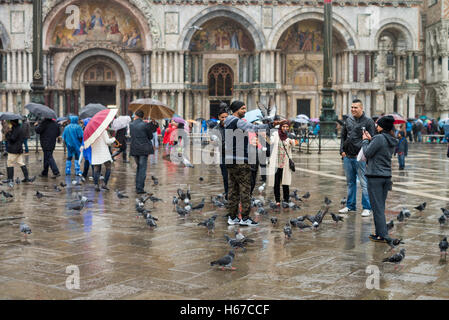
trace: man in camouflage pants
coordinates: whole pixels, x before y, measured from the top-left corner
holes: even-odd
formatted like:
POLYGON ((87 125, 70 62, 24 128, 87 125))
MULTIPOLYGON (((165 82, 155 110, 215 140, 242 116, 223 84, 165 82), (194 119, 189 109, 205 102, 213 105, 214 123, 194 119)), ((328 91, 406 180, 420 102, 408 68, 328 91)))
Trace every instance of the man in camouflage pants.
POLYGON ((248 131, 253 131, 270 129, 277 124, 276 122, 272 124, 254 125, 242 119, 245 115, 246 111, 246 107, 244 103, 240 101, 234 101, 230 106, 232 114, 225 119, 224 124, 226 132, 225 135, 225 159, 229 177, 228 214, 228 225, 256 226, 259 224, 249 217, 251 200, 251 169, 249 161, 248 149, 249 145, 248 136, 248 131), (241 130, 241 135, 238 136, 226 137, 229 133, 237 130, 241 130), (242 220, 238 218, 239 203, 241 203, 242 209, 242 220), (239 144, 236 140, 240 138, 244 139, 239 144))

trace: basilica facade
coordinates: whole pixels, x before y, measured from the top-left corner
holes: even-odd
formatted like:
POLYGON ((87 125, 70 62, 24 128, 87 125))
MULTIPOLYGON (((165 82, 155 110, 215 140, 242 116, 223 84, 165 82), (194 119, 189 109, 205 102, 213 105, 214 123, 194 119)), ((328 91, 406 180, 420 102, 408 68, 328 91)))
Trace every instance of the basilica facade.
MULTIPOLYGON (((188 119, 201 117, 207 119, 216 115, 219 101, 244 100, 251 111, 259 103, 278 106, 279 114, 291 118, 298 114, 308 114, 312 119, 320 116, 323 67, 323 1, 313 0, 79 0, 43 0, 43 76, 45 87, 45 103, 62 115, 77 113, 81 107, 91 102, 117 106, 122 114, 127 114, 130 101, 144 97, 155 97, 174 109, 176 113, 188 119)), ((356 97, 364 102, 366 113, 372 116, 395 111, 407 117, 424 114, 433 117, 449 117, 448 86, 448 64, 449 0, 333 0, 333 72, 334 106, 339 117, 350 112, 351 101, 356 97)), ((32 1, 18 0, 0 0, 0 111, 24 112, 23 106, 30 101, 32 74, 33 8, 32 1)))

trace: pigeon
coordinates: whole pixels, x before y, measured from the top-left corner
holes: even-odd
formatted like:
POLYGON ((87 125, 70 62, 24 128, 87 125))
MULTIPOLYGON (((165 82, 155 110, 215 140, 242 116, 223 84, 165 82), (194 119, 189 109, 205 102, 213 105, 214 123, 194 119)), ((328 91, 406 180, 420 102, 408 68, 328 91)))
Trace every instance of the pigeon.
POLYGON ((315 227, 319 226, 321 223, 325 215, 326 215, 328 211, 328 207, 326 207, 325 211, 319 210, 318 213, 314 216, 312 216, 306 215, 305 218, 314 224, 315 227))
POLYGON ((178 199, 176 196, 173 196, 172 204, 175 206, 176 205, 177 205, 179 200, 178 199))
POLYGON ((397 216, 397 220, 400 222, 403 222, 405 218, 403 211, 401 210, 397 216))
POLYGON ((404 207, 402 210, 401 210, 405 218, 407 218, 407 219, 411 217, 411 213, 409 209, 408 211, 408 209, 404 207))
POLYGON ((387 258, 383 259, 383 262, 388 262, 397 264, 401 262, 404 259, 405 255, 405 249, 401 249, 399 253, 396 253, 391 256, 387 258))
POLYGON ((200 182, 204 181, 204 178, 203 177, 199 177, 199 181, 202 181, 200 182))
POLYGON ((281 208, 287 209, 285 208, 289 208, 289 206, 288 202, 282 201, 281 206, 283 207, 281 208))
POLYGON ((144 213, 143 216, 146 219, 151 219, 155 221, 158 221, 158 218, 151 215, 150 212, 152 211, 145 210, 148 211, 144 213))
POLYGON ((177 212, 180 216, 185 218, 186 215, 190 213, 189 212, 183 208, 177 205, 176 206, 176 210, 177 212))
POLYGON ((201 204, 200 202, 198 205, 197 205, 193 207, 192 206, 192 210, 200 210, 200 213, 204 207, 205 203, 205 198, 202 198, 201 204))
POLYGON ((31 228, 26 224, 22 222, 21 224, 20 222, 20 232, 24 233, 25 237, 25 239, 27 238, 27 234, 31 234, 32 232, 31 233, 31 228))
POLYGON ((149 195, 149 199, 151 202, 152 200, 153 206, 155 202, 163 202, 163 200, 159 198, 153 196, 153 193, 150 193, 149 195))
POLYGON ((77 186, 81 186, 82 184, 77 180, 73 180, 72 183, 72 185, 77 186))
POLYGON ((264 201, 260 199, 254 199, 254 206, 259 207, 259 208, 264 206, 264 201))
POLYGON ((306 199, 310 198, 310 194, 311 193, 307 192, 301 197, 305 199, 306 199))
POLYGON ((256 212, 260 215, 266 215, 267 213, 265 209, 266 208, 260 207, 259 207, 256 212))
POLYGON ((217 215, 213 215, 213 216, 199 223, 198 222, 198 226, 203 226, 207 227, 208 231, 208 236, 210 233, 211 230, 214 234, 215 222, 217 215))
POLYGON ((8 185, 10 188, 14 188, 14 184, 11 180, 8 184, 8 185))
MULTIPOLYGON (((301 230, 308 228, 311 228, 311 226, 302 221, 297 221, 296 226, 301 230)), ((317 223, 319 222, 314 222, 314 224, 317 223)))
POLYGON ((286 225, 285 225, 283 230, 285 237, 286 238, 290 239, 292 234, 292 230, 288 222, 287 221, 286 225))
POLYGON ((68 185, 63 182, 61 182, 60 185, 61 187, 65 187, 68 185))
POLYGON ((154 184, 154 185, 158 185, 159 181, 158 183, 158 178, 157 178, 152 175, 151 178, 154 184))
POLYGON ((279 210, 280 208, 275 202, 271 201, 270 201, 269 205, 271 209, 275 211, 275 210, 279 210))
POLYGON ((259 193, 263 193, 263 192, 265 188, 265 183, 261 185, 261 187, 260 185, 258 189, 259 193))
POLYGON ((234 259, 235 255, 233 251, 231 250, 228 254, 221 258, 215 261, 213 261, 209 264, 212 266, 217 265, 222 267, 222 269, 223 271, 225 267, 229 267, 233 270, 236 270, 236 268, 232 267, 232 263, 234 259))
POLYGON ((401 240, 403 239, 396 239, 388 237, 385 237, 385 241, 386 240, 388 245, 393 249, 400 244, 404 244, 405 243, 401 240))
POLYGON ((346 205, 347 200, 345 196, 342 200, 341 198, 340 204, 342 205, 346 205))
POLYGON ((421 212, 424 210, 426 206, 426 202, 423 203, 416 207, 414 208, 421 212))
POLYGON ((444 215, 448 218, 449 218, 449 210, 445 208, 441 208, 442 211, 444 215))
POLYGON ((438 221, 439 221, 440 226, 445 224, 447 219, 445 215, 443 214, 439 217, 438 221))
POLYGON ((245 250, 246 252, 245 243, 240 240, 236 239, 233 239, 229 237, 229 236, 225 234, 224 236, 227 242, 231 247, 233 249, 235 249, 242 248, 244 252, 245 250))
POLYGON ((89 200, 85 197, 82 197, 81 199, 75 202, 69 203, 67 207, 70 210, 80 211, 84 208, 86 203, 89 200))
POLYGON ((17 185, 21 183, 21 181, 19 177, 17 177, 15 181, 15 182, 17 185))
POLYGON ((54 185, 54 189, 56 192, 60 192, 63 190, 60 188, 55 184, 54 185))
POLYGON ((331 200, 326 196, 324 200, 324 202, 328 207, 332 202, 332 200, 331 200))
POLYGON ((387 225, 387 231, 391 231, 389 230, 393 229, 394 225, 394 221, 392 219, 387 225))
POLYGON ((225 207, 225 204, 221 202, 220 201, 215 199, 212 197, 211 196, 211 200, 214 205, 215 206, 221 208, 225 207))
POLYGON ((118 190, 116 190, 116 194, 119 199, 128 198, 129 198, 129 197, 120 191, 118 190))
POLYGON ((246 245, 248 243, 254 243, 255 241, 253 239, 245 237, 239 230, 236 230, 235 233, 235 238, 240 241, 246 245))
POLYGON ((296 227, 298 222, 300 221, 296 218, 297 219, 293 218, 289 220, 290 225, 291 225, 296 227))
POLYGON ((1 194, 6 198, 13 198, 13 195, 3 190, 2 189, 1 194))
POLYGON ((271 217, 271 223, 274 225, 276 225, 278 221, 277 217, 271 217))
POLYGON ((185 210, 190 213, 192 210, 192 209, 191 205, 188 205, 184 207, 185 210))
POLYGON ((153 218, 149 217, 146 218, 146 223, 150 228, 157 227, 157 225, 153 218))
POLYGON ((334 222, 335 221, 337 225, 339 221, 343 221, 342 222, 344 221, 343 217, 340 216, 333 213, 331 213, 331 216, 334 222))
POLYGON ((178 189, 177 192, 177 193, 179 197, 179 200, 180 198, 183 202, 185 200, 187 196, 186 195, 182 189, 178 189))
POLYGON ((440 241, 439 245, 440 253, 440 257, 444 254, 446 258, 447 254, 447 251, 449 247, 449 244, 447 240, 447 237, 444 237, 443 240, 440 241))
POLYGON ((297 204, 293 202, 289 202, 288 205, 289 208, 294 210, 301 209, 301 207, 297 205, 297 204))
POLYGON ((42 192, 36 191, 36 194, 35 194, 38 199, 42 199, 40 198, 44 197, 44 194, 40 193, 42 192))
POLYGON ((297 193, 298 191, 296 188, 291 194, 290 192, 290 197, 293 198, 298 201, 302 201, 300 197, 299 197, 297 193))

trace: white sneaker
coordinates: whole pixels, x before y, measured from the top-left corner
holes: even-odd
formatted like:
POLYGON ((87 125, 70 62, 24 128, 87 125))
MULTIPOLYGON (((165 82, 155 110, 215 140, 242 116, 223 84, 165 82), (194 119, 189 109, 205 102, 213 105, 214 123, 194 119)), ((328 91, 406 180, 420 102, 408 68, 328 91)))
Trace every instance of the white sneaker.
POLYGON ((233 219, 232 220, 230 216, 228 216, 228 224, 231 225, 236 225, 240 224, 240 219, 237 217, 233 219))
POLYGON ((362 217, 369 217, 371 214, 371 210, 365 209, 364 209, 361 214, 362 217))
POLYGON ((341 213, 345 214, 351 211, 354 211, 348 208, 349 207, 344 207, 344 208, 339 210, 339 213, 341 213))

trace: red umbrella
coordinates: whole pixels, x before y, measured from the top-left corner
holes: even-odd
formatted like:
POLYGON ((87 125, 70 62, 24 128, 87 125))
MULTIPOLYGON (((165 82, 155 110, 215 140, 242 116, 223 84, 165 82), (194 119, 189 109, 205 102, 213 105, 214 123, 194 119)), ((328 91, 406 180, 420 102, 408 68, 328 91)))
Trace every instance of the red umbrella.
POLYGON ((391 116, 395 119, 394 124, 399 124, 406 123, 406 120, 400 115, 396 113, 391 113, 393 114, 388 114, 384 116, 391 116))
POLYGON ((94 143, 101 135, 107 128, 114 118, 117 113, 118 109, 106 109, 99 112, 90 120, 88 124, 85 128, 83 138, 84 136, 84 148, 86 149, 94 143))

